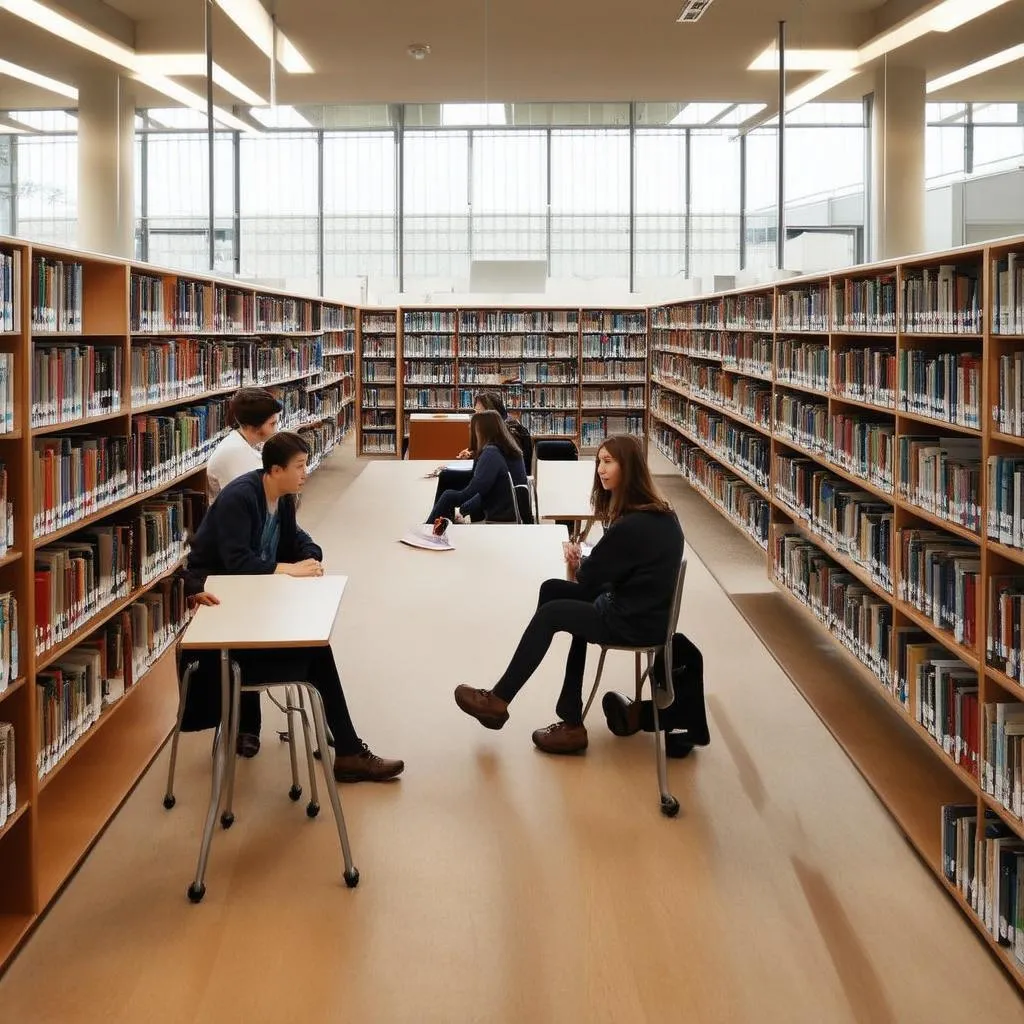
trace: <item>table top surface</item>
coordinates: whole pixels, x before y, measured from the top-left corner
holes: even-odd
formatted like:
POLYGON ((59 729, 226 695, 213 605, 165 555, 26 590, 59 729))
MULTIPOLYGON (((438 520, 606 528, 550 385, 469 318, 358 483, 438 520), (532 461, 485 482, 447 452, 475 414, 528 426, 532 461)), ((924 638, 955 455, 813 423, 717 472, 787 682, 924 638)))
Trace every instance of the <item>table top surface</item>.
POLYGON ((322 646, 329 643, 348 580, 347 576, 329 572, 321 577, 299 578, 283 575, 232 576, 214 575, 207 578, 205 589, 220 599, 220 605, 199 607, 184 633, 181 643, 184 649, 253 648, 299 646, 322 646))
POLYGON ((558 461, 538 460, 536 464, 535 479, 540 517, 544 519, 590 519, 593 514, 590 501, 595 469, 593 459, 585 458, 578 461, 558 461))

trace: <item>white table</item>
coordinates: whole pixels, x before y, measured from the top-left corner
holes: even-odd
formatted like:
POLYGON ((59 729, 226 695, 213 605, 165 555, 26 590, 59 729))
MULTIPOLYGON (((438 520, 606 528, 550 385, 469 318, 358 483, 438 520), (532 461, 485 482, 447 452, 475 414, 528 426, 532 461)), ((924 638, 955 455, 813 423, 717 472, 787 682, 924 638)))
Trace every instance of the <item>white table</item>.
POLYGON ((545 520, 573 520, 576 524, 576 533, 585 538, 594 524, 595 519, 590 500, 596 467, 590 458, 579 461, 537 460, 535 481, 540 519, 545 520))
MULTIPOLYGON (((334 573, 319 577, 295 578, 284 575, 209 576, 205 589, 219 599, 219 605, 199 607, 181 639, 182 650, 220 650, 221 721, 216 740, 210 802, 205 823, 196 876, 187 893, 193 902, 199 902, 205 894, 204 878, 213 832, 225 789, 225 761, 233 765, 241 681, 236 677, 232 686, 230 650, 323 646, 329 646, 348 577, 334 573)), ((329 765, 328 747, 320 694, 303 680, 284 685, 304 687, 310 699, 325 779, 339 833, 345 866, 344 877, 349 888, 358 884, 359 874, 353 864, 340 799, 329 765)), ((233 819, 229 812, 224 822, 226 828, 233 819)))

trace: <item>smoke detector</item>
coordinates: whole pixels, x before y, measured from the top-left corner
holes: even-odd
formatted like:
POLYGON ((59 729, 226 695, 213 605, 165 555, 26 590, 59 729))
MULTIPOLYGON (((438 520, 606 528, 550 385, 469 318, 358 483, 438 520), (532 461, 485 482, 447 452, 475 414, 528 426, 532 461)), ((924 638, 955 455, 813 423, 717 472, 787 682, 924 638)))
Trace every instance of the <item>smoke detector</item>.
POLYGON ((676 22, 687 23, 697 22, 714 0, 689 0, 685 4, 676 22))
POLYGON ((407 49, 408 54, 416 60, 423 60, 431 51, 431 47, 426 44, 411 44, 407 49))

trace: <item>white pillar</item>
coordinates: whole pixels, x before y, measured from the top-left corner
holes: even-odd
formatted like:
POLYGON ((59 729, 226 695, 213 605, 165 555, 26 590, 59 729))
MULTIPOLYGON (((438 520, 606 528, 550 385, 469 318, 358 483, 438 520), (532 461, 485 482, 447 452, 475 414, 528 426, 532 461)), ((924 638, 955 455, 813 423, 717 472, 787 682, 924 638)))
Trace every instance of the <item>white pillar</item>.
POLYGON ((78 208, 79 212, 78 246, 84 249, 126 258, 134 257, 134 183, 135 163, 134 140, 135 107, 133 83, 112 69, 103 69, 85 76, 79 81, 78 134, 79 172, 78 208))
POLYGON ((925 72, 921 69, 887 66, 884 60, 875 73, 872 125, 871 257, 879 260, 905 256, 925 250, 925 136, 926 114, 925 72))

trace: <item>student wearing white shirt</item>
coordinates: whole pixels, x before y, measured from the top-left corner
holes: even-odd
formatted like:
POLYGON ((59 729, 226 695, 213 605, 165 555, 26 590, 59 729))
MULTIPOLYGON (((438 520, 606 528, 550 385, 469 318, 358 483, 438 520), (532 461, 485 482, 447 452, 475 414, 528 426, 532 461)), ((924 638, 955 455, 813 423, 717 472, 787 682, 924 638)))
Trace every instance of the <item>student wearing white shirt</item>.
MULTIPOLYGON (((228 411, 228 423, 234 428, 217 446, 207 464, 207 486, 209 500, 212 506, 221 491, 235 479, 249 472, 263 468, 261 450, 263 443, 277 432, 282 404, 265 388, 242 388, 232 397, 228 411)), ((261 719, 260 698, 259 693, 244 693, 241 698, 239 733, 236 752, 242 757, 252 757, 259 752, 261 719)))
POLYGON ((282 405, 268 390, 261 388, 242 388, 233 397, 229 405, 228 422, 234 428, 217 446, 207 464, 207 480, 208 494, 211 504, 228 483, 247 472, 262 468, 260 449, 265 441, 277 432, 282 405))

